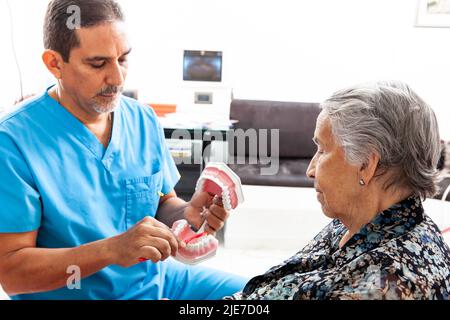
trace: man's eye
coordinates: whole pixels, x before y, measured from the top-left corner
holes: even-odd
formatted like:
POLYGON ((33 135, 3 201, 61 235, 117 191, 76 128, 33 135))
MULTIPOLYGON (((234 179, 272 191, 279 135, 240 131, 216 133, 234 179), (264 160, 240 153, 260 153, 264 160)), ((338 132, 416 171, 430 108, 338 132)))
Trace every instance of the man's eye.
POLYGON ((105 66, 105 62, 98 64, 91 64, 91 67, 97 69, 99 69, 105 66))

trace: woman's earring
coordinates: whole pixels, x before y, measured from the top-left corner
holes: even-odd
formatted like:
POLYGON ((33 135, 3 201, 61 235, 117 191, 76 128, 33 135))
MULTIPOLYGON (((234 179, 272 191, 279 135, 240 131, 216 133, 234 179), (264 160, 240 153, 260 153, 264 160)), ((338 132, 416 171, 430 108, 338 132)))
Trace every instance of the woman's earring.
POLYGON ((361 179, 360 178, 359 183, 361 186, 365 186, 365 183, 363 179, 361 179))

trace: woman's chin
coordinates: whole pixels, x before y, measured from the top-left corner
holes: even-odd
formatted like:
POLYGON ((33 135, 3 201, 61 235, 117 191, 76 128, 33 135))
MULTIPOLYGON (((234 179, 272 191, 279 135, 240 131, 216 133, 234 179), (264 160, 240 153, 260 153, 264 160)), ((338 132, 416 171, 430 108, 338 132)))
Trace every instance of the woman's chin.
POLYGON ((336 217, 332 210, 329 210, 329 207, 324 204, 325 201, 324 200, 323 193, 321 192, 317 192, 317 201, 320 203, 322 211, 326 217, 333 219, 337 218, 336 217))
POLYGON ((333 212, 329 210, 328 209, 328 208, 321 203, 321 206, 323 214, 327 217, 333 219, 337 218, 335 214, 333 214, 333 212))

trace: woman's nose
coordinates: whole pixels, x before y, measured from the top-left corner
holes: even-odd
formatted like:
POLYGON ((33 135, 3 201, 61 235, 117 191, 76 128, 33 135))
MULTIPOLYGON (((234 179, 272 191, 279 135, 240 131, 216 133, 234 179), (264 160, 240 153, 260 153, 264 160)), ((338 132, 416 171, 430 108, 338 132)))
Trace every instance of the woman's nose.
POLYGON ((311 161, 307 169, 306 174, 308 177, 314 179, 315 177, 315 156, 311 161))

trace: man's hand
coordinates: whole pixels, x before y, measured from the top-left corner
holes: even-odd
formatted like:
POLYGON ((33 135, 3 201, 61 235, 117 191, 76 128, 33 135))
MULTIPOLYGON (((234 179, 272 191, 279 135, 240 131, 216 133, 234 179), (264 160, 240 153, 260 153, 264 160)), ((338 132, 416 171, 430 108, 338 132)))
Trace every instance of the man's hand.
POLYGON ((150 260, 155 263, 167 259, 170 255, 175 256, 179 246, 184 246, 185 244, 175 236, 171 230, 164 224, 150 217, 146 217, 129 230, 120 235, 110 239, 110 249, 113 254, 115 263, 123 267, 128 267, 139 263, 140 259, 145 259, 150 260))
POLYGON ((208 233, 213 235, 223 227, 225 222, 229 216, 229 212, 224 209, 222 203, 221 199, 217 196, 212 195, 206 192, 196 192, 193 196, 184 212, 185 217, 191 225, 199 229, 206 218, 207 224, 204 230, 208 233))

